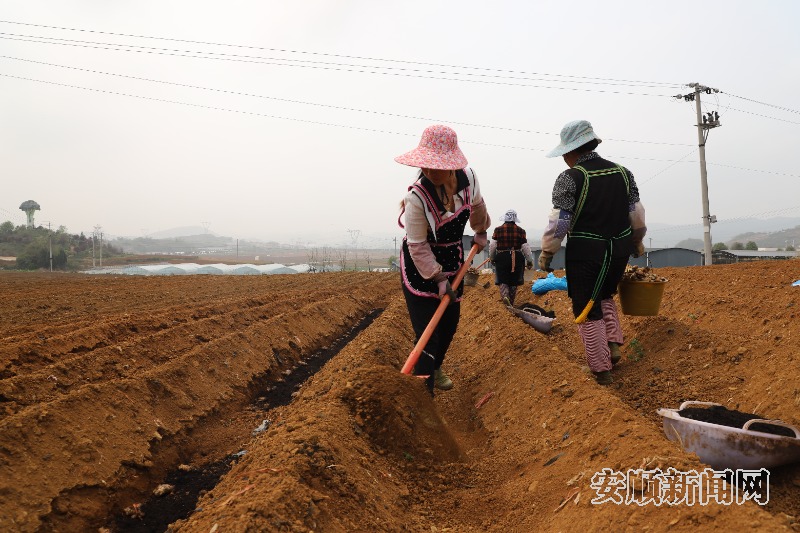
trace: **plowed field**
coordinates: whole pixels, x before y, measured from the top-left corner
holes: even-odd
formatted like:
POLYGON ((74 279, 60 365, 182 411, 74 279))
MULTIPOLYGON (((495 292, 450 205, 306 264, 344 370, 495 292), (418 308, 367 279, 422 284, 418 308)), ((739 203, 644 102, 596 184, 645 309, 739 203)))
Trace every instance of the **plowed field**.
POLYGON ((685 400, 710 401, 800 426, 800 289, 790 284, 800 278, 800 260, 658 270, 669 280, 658 317, 621 316, 626 342, 613 386, 599 387, 585 371, 581 345, 564 291, 535 296, 524 286, 516 304, 531 302, 557 312, 552 332, 542 335, 507 311, 488 274, 466 290, 459 330, 444 366, 456 386, 431 398, 419 379, 398 372, 414 342, 396 274, 338 273, 312 275, 131 277, 3 273, 0 283, 0 531, 160 531, 203 532, 256 531, 627 531, 800 530, 800 467, 797 463, 770 470, 768 503, 689 505, 593 504, 592 476, 602 470, 654 469, 701 470, 705 465, 665 437, 656 408, 677 407, 685 400), (160 497, 152 493, 164 482, 171 486, 160 497), (313 361, 336 354, 318 370, 313 361), (200 476, 208 483, 195 496, 200 476))

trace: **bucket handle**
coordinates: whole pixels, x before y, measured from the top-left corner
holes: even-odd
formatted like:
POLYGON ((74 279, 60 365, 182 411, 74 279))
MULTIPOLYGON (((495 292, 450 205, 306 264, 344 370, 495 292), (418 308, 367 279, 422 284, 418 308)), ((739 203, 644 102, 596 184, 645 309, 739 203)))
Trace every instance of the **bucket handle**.
POLYGON ((796 427, 788 424, 780 420, 756 419, 751 419, 745 423, 742 429, 748 430, 751 425, 755 423, 760 423, 784 427, 792 430, 795 434, 795 438, 800 438, 800 430, 796 427))
POLYGON ((678 410, 682 410, 687 407, 690 406, 694 405, 709 406, 722 406, 722 404, 712 402, 694 401, 684 401, 680 406, 678 410))

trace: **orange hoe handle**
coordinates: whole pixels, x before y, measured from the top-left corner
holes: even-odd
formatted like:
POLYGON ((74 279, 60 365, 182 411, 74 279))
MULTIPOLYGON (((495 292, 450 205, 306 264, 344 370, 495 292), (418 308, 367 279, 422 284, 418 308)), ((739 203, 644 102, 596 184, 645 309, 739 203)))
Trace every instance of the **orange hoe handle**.
POLYGON ((482 262, 478 267, 474 267, 477 269, 475 270, 480 270, 488 261, 489 263, 490 258, 488 258, 482 262))
MULTIPOLYGON (((442 297, 438 307, 426 328, 414 347, 401 370, 402 374, 411 374, 413 368, 416 364, 422 352, 450 302, 450 296, 446 294, 442 297)), ((459 286, 478 250, 478 245, 473 245, 464 263, 457 273, 451 285, 454 290, 459 286)))

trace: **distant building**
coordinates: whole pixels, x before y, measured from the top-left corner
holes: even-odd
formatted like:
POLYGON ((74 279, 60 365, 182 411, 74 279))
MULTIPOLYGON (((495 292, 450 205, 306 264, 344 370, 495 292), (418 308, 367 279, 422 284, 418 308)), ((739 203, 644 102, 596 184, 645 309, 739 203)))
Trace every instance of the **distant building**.
MULTIPOLYGON (((551 267, 555 270, 564 269, 566 263, 565 259, 566 247, 562 246, 555 254, 551 262, 551 267)), ((541 253, 541 248, 533 249, 532 247, 532 251, 534 260, 534 268, 538 268, 538 260, 541 253)))
POLYGON ((714 264, 729 264, 741 262, 746 262, 768 260, 781 260, 794 259, 799 257, 796 251, 773 251, 733 250, 720 250, 712 252, 712 260, 714 264))
POLYGON ((704 265, 704 254, 700 251, 683 248, 655 248, 646 250, 645 255, 637 258, 630 257, 629 264, 642 267, 649 266, 652 268, 669 267, 700 266, 704 265))
MULTIPOLYGON (((651 249, 642 256, 637 258, 629 257, 629 264, 642 267, 649 266, 653 268, 668 267, 700 266, 704 264, 704 254, 698 251, 681 248, 664 248, 662 249, 651 249)), ((562 246, 555 254, 551 263, 551 268, 558 270, 565 268, 566 246, 562 246)), ((533 250, 534 260, 534 264, 538 265, 538 258, 541 253, 541 249, 533 250)))

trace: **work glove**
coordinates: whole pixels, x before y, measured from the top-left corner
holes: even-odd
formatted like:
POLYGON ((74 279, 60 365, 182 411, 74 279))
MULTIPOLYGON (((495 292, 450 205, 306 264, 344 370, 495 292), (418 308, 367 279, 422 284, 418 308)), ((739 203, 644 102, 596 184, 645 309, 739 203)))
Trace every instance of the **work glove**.
POLYGON ((455 302, 457 297, 450 284, 449 280, 446 279, 438 282, 438 292, 440 299, 444 297, 445 294, 449 296, 450 300, 449 305, 455 302))
POLYGON ((551 272, 554 270, 550 267, 551 261, 552 263, 553 254, 549 252, 542 251, 539 256, 538 261, 538 265, 541 270, 551 272))
POLYGON ((635 259, 645 254, 645 248, 642 242, 638 242, 640 243, 635 244, 635 249, 632 255, 635 259))
POLYGON ((525 268, 529 270, 530 270, 533 268, 533 264, 532 260, 527 260, 526 263, 525 268))
POLYGON ((472 245, 477 245, 478 247, 477 253, 480 253, 484 249, 488 242, 487 233, 485 232, 481 232, 475 234, 472 240, 472 245))

